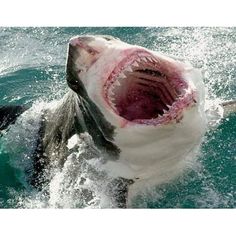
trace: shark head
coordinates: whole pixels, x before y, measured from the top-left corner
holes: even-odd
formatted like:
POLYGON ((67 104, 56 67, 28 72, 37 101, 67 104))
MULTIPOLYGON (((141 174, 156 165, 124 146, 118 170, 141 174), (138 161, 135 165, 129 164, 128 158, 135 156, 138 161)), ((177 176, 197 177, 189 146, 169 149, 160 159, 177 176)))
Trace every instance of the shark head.
POLYGON ((111 36, 99 36, 88 35, 73 37, 69 43, 67 66, 67 80, 69 87, 77 93, 81 98, 91 100, 97 109, 104 117, 107 123, 115 129, 111 141, 121 150, 117 161, 108 161, 105 167, 116 176, 128 178, 144 179, 173 173, 179 164, 188 157, 199 144, 205 131, 204 98, 204 88, 200 72, 189 64, 164 54, 135 45, 131 45, 111 36))

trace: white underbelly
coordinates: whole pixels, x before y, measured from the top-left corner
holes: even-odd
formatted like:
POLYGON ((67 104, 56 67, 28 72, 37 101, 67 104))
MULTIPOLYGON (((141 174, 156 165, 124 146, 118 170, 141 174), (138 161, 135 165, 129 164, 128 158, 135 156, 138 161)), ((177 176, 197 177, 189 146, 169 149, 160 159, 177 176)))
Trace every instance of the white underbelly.
POLYGON ((204 133, 206 123, 204 118, 199 113, 198 109, 193 109, 185 113, 183 120, 180 123, 167 125, 156 129, 152 127, 151 128, 137 129, 133 127, 129 130, 122 130, 116 137, 115 141, 121 151, 119 159, 116 161, 108 161, 105 166, 108 171, 114 176, 120 176, 125 178, 142 179, 156 178, 174 173, 182 164, 182 163, 187 157, 196 155, 196 148, 198 147, 204 133))

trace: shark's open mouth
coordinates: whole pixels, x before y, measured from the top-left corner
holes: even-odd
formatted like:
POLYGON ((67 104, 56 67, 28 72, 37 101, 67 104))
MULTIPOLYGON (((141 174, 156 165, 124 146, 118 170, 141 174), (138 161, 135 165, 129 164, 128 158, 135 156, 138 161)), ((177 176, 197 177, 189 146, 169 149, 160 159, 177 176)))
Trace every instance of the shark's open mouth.
POLYGON ((136 123, 149 124, 158 124, 167 123, 173 119, 177 120, 181 118, 183 109, 194 103, 194 91, 190 88, 186 81, 181 78, 181 73, 176 66, 166 62, 149 53, 141 51, 142 52, 136 52, 123 60, 117 65, 104 85, 104 91, 105 99, 116 114, 125 119, 136 123))

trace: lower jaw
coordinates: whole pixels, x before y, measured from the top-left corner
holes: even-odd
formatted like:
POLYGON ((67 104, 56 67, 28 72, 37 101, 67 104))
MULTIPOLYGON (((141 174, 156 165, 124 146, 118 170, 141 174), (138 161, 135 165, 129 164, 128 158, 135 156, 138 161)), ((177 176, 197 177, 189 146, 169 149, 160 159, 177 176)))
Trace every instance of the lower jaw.
POLYGON ((129 126, 135 126, 139 125, 150 126, 159 126, 171 124, 176 123, 180 123, 183 117, 183 115, 184 111, 196 105, 195 100, 196 95, 195 92, 191 92, 193 93, 189 94, 184 98, 173 105, 168 112, 161 116, 156 118, 150 119, 135 119, 131 121, 126 119, 118 114, 112 107, 112 109, 119 117, 120 122, 119 123, 120 127, 123 128, 129 126))
POLYGON ((132 128, 125 130, 127 131, 118 132, 115 138, 115 142, 121 151, 119 161, 130 168, 130 172, 126 173, 142 179, 143 178, 148 178, 154 175, 164 175, 164 177, 168 170, 170 174, 175 173, 171 171, 176 171, 179 164, 182 166, 182 164, 186 157, 190 153, 189 151, 195 155, 195 151, 199 148, 199 145, 205 130, 205 121, 199 115, 197 106, 189 111, 183 111, 184 118, 183 119, 183 124, 177 127, 172 125, 166 129, 153 129, 153 127, 141 129, 132 128), (168 153, 159 154, 163 151, 168 153), (183 133, 188 133, 188 135, 183 135, 183 133), (151 144, 152 148, 149 148, 151 144))

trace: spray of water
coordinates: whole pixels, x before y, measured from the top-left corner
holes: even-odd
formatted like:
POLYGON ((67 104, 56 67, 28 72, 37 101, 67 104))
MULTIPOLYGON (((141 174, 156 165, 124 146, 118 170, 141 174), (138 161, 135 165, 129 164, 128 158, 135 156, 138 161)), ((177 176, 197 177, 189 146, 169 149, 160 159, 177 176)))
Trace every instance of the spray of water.
MULTIPOLYGON (((11 163, 14 168, 18 169, 20 174, 18 177, 26 189, 22 192, 12 191, 12 200, 17 207, 28 208, 42 208, 46 207, 59 208, 78 208, 83 207, 94 208, 115 207, 112 198, 106 191, 106 186, 112 179, 100 169, 102 157, 100 152, 96 148, 89 134, 85 133, 71 137, 67 146, 71 153, 66 159, 63 168, 50 170, 50 183, 44 186, 42 191, 35 190, 27 184, 25 173, 32 169, 31 153, 35 149, 37 137, 40 125, 41 111, 47 107, 57 106, 57 101, 65 92, 65 82, 58 79, 62 74, 55 72, 52 67, 43 67, 47 77, 53 78, 49 84, 47 92, 40 93, 45 87, 45 82, 40 82, 41 86, 35 91, 30 91, 38 96, 31 109, 22 114, 15 124, 11 126, 4 138, 4 149, 12 155, 11 163)), ((148 28, 135 35, 127 35, 127 41, 145 46, 158 51, 184 59, 202 70, 206 87, 206 109, 208 113, 209 123, 211 127, 218 125, 222 118, 223 113, 219 103, 224 100, 235 99, 235 77, 236 47, 235 43, 236 35, 233 28, 163 28, 160 33, 156 28, 148 28)), ((18 34, 16 38, 10 40, 7 46, 18 51, 17 55, 21 55, 21 58, 15 57, 16 52, 3 54, 0 66, 0 76, 7 73, 11 72, 11 67, 15 70, 33 65, 37 67, 53 62, 63 66, 65 58, 60 55, 66 55, 65 48, 60 47, 64 41, 48 40, 48 31, 35 29, 33 35, 27 37, 27 50, 25 50, 25 32, 18 34), (41 36, 40 40, 34 38, 39 32, 41 36), (37 50, 41 48, 45 48, 47 42, 46 50, 37 50), (31 50, 35 51, 33 59, 31 50)), ((189 195, 187 202, 195 201, 197 207, 216 207, 225 201, 210 182, 208 176, 200 162, 189 161, 189 170, 200 176, 196 177, 205 183, 200 190, 204 193, 198 198, 189 195)), ((149 189, 135 201, 134 207, 150 207, 153 200, 163 202, 166 195, 166 186, 156 189, 149 189)), ((185 188, 191 180, 190 176, 187 174, 169 184, 177 190, 174 198, 178 199, 179 186, 176 182, 181 183, 185 188)), ((58 36, 60 31, 54 30, 58 36)), ((16 93, 14 98, 19 100, 16 93)), ((5 35, 9 34, 6 29, 5 35)), ((179 207, 178 202, 175 207, 179 207)))
POLYGON ((22 114, 15 124, 10 127, 8 131, 4 136, 3 140, 3 150, 7 151, 12 157, 11 164, 20 174, 18 177, 19 181, 24 185, 25 191, 18 193, 12 190, 11 194, 14 196, 12 200, 17 207, 26 208, 107 208, 116 207, 113 198, 106 189, 112 179, 108 174, 103 171, 101 167, 103 158, 101 153, 95 146, 91 137, 88 133, 76 134, 69 139, 67 146, 70 151, 62 168, 54 167, 44 171, 47 175, 47 179, 50 179, 49 183, 45 183, 40 191, 27 184, 31 173, 33 173, 33 159, 32 154, 36 147, 37 143, 37 138, 40 127, 41 109, 57 107, 58 102, 44 103, 40 102, 33 105, 31 109, 22 114))

